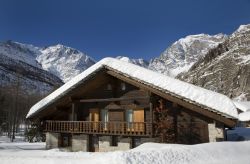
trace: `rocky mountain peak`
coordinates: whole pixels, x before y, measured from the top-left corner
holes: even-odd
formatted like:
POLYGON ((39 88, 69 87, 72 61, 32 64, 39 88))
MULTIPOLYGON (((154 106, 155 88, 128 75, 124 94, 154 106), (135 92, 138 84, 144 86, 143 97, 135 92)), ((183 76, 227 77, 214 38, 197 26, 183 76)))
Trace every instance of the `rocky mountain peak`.
POLYGON ((37 57, 37 61, 41 64, 43 69, 48 71, 54 74, 60 78, 65 82, 69 81, 69 80, 83 71, 95 63, 95 60, 83 53, 75 49, 59 44, 54 46, 50 46, 41 50, 41 54, 37 57))
POLYGON ((182 38, 175 42, 169 47, 157 58, 151 60, 149 66, 150 69, 166 74, 173 77, 177 76, 178 74, 182 72, 186 72, 190 69, 192 65, 205 55, 210 49, 215 47, 219 44, 223 42, 227 37, 226 35, 219 33, 221 34, 213 35, 203 34, 191 35, 187 36, 184 38, 182 38))
POLYGON ((123 56, 117 56, 116 58, 122 61, 123 61, 135 64, 143 67, 147 68, 149 64, 148 61, 145 60, 140 58, 138 59, 130 59, 129 57, 123 56))
POLYGON ((178 78, 187 82, 218 92, 222 93, 231 97, 237 97, 243 94, 250 100, 250 36, 250 24, 241 26, 233 33, 222 43, 218 46, 212 49, 210 49, 203 59, 198 61, 188 72, 180 74, 178 78))
POLYGON ((248 25, 240 25, 239 28, 234 32, 237 33, 241 33, 246 32, 250 30, 250 24, 246 24, 248 25))

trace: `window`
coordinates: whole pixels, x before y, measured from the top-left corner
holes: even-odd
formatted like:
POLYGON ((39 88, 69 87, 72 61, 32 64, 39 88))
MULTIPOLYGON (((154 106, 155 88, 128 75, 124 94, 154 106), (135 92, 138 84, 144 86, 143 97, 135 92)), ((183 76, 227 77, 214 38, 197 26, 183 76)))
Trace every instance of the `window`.
POLYGON ((107 84, 107 90, 112 90, 112 85, 111 84, 107 84))
POLYGON ((125 91, 126 89, 126 84, 125 83, 121 83, 121 90, 125 91))
POLYGON ((105 122, 104 123, 104 129, 107 129, 108 127, 107 128, 108 124, 108 110, 106 109, 102 109, 101 112, 101 121, 105 122))
POLYGON ((131 109, 127 110, 126 111, 126 115, 127 127, 128 129, 132 129, 133 127, 132 128, 133 116, 133 110, 131 109))

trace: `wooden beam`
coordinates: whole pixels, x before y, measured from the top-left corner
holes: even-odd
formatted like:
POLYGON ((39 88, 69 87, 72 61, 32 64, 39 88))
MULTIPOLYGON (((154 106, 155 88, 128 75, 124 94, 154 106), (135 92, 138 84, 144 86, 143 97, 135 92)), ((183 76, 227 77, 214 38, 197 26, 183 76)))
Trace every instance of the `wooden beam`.
MULTIPOLYGON (((133 100, 140 100, 149 99, 149 97, 123 97, 119 98, 113 98, 97 99, 85 99, 77 100, 80 102, 86 103, 90 102, 88 103, 95 102, 111 102, 118 101, 133 100)), ((76 99, 75 101, 77 101, 76 99)))
POLYGON ((76 121, 75 118, 75 110, 76 104, 74 103, 72 103, 71 112, 72 117, 71 115, 71 121, 76 121))
POLYGON ((209 109, 203 108, 201 107, 191 102, 192 101, 188 102, 187 100, 182 99, 170 94, 155 88, 154 88, 148 84, 141 83, 139 80, 131 78, 129 78, 120 73, 116 71, 111 68, 108 68, 107 74, 108 74, 117 78, 140 88, 148 90, 161 97, 166 99, 183 106, 193 111, 206 116, 215 120, 219 122, 223 122, 226 125, 230 127, 232 127, 236 124, 236 120, 233 120, 220 115, 220 114, 207 110, 209 109))

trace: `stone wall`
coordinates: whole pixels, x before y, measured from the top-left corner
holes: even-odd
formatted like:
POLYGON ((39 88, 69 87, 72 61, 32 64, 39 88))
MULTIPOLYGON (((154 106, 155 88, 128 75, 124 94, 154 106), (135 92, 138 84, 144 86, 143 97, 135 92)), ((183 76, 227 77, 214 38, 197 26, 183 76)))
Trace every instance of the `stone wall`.
POLYGON ((72 151, 76 152, 77 151, 82 151, 87 152, 89 150, 88 145, 89 140, 89 136, 84 134, 80 134, 78 135, 73 135, 72 138, 72 151))
POLYGON ((129 138, 120 138, 117 144, 117 146, 111 146, 112 140, 112 136, 100 136, 99 139, 99 151, 102 152, 114 151, 123 150, 129 150, 131 147, 131 139, 129 138))
POLYGON ((46 132, 46 149, 58 148, 59 144, 59 140, 60 134, 58 133, 46 132))
POLYGON ((217 125, 214 123, 209 123, 208 126, 209 142, 213 142, 222 141, 225 139, 224 130, 224 129, 223 125, 217 125))

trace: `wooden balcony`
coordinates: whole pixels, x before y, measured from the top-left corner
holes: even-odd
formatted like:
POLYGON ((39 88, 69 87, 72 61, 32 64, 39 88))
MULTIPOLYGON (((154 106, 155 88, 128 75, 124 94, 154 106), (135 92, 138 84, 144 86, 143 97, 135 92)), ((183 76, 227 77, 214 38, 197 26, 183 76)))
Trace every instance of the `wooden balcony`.
POLYGON ((148 136, 152 135, 152 125, 151 123, 141 122, 134 122, 130 123, 126 122, 104 122, 84 121, 53 121, 47 120, 45 123, 45 131, 49 132, 70 133, 74 133, 95 134, 101 134, 114 135, 135 136, 148 136))

